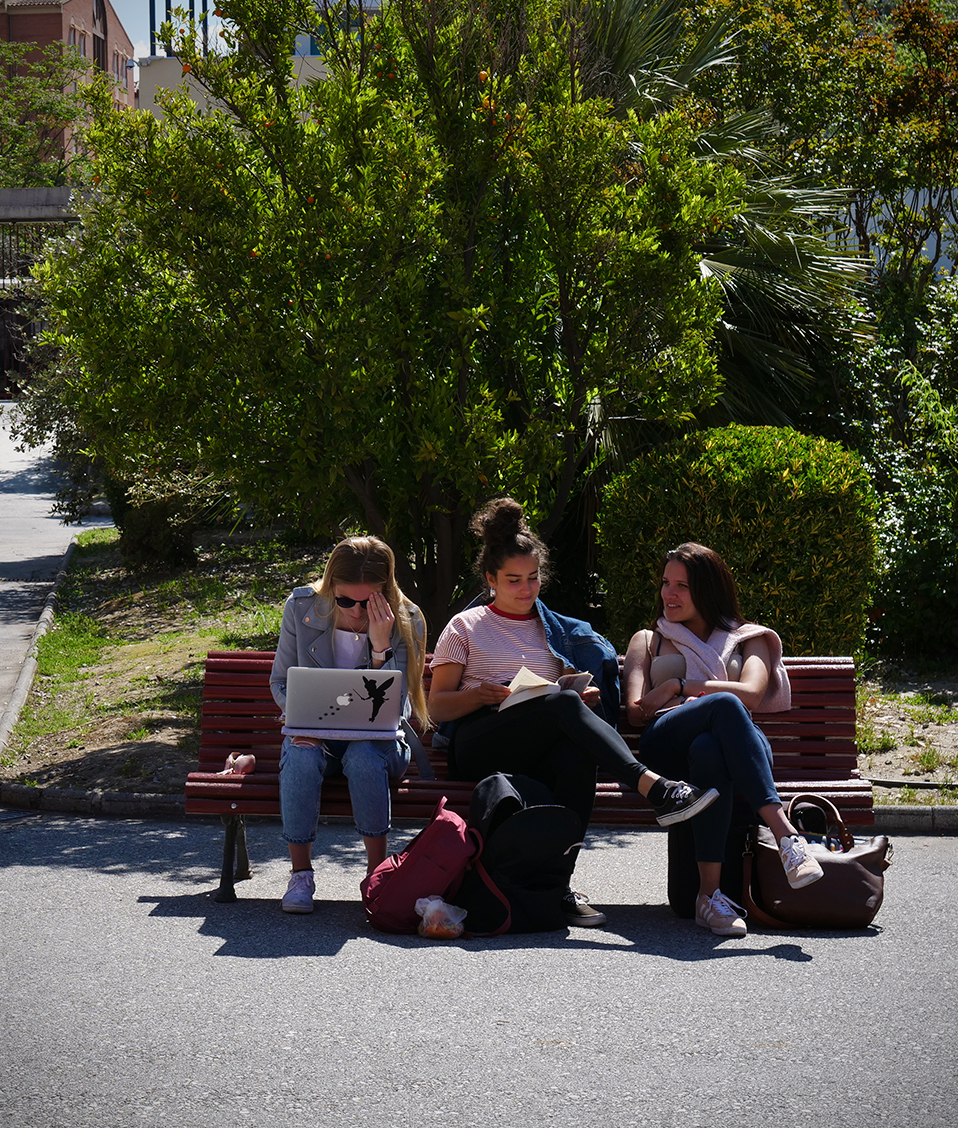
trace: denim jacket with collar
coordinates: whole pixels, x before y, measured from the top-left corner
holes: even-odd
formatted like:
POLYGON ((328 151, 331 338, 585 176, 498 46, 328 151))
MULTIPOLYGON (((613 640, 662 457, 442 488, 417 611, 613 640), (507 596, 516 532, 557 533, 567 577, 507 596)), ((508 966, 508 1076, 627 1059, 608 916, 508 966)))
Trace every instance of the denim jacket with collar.
POLYGON ((619 668, 617 653, 612 644, 586 621, 556 614, 537 599, 536 607, 544 626, 548 646, 569 668, 579 671, 589 671, 593 676, 593 683, 600 688, 601 699, 594 711, 615 728, 618 724, 620 704, 619 668))

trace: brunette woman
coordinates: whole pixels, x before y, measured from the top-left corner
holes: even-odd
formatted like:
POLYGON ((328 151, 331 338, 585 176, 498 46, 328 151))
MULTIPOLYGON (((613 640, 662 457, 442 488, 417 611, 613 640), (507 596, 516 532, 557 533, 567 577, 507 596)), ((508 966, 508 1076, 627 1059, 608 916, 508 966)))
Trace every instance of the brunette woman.
POLYGON ((717 790, 721 798, 692 825, 700 880, 695 922, 721 936, 745 936, 744 910, 721 892, 719 884, 734 795, 741 794, 775 834, 789 883, 796 889, 820 879, 823 871, 785 815, 772 778, 772 752, 766 737, 753 722, 750 711, 775 712, 790 709, 790 686, 782 661, 782 643, 774 630, 743 620, 733 578, 723 559, 713 549, 687 542, 666 553, 653 628, 634 634, 625 659, 625 687, 628 715, 633 724, 648 722, 639 745, 643 758, 660 771, 683 769, 698 786, 717 790))
MULTIPOLYGON (((548 569, 547 547, 528 528, 518 501, 500 497, 473 517, 472 528, 484 541, 476 568, 488 587, 490 601, 454 616, 436 642, 429 699, 430 714, 436 721, 455 722, 450 757, 462 778, 478 780, 496 771, 524 774, 548 784, 557 801, 578 813, 584 833, 593 812, 597 767, 649 798, 662 825, 691 818, 715 800, 717 793, 659 777, 634 758, 620 734, 595 711, 601 708, 615 721, 619 696, 606 690, 606 702, 602 701, 608 662, 615 662, 615 650, 585 622, 554 614, 537 598, 548 569), (592 672, 595 683, 581 693, 565 690, 498 709, 510 695, 508 684, 522 666, 553 682, 566 671, 592 672)), ((565 900, 568 923, 595 927, 607 919, 570 888, 565 900)))

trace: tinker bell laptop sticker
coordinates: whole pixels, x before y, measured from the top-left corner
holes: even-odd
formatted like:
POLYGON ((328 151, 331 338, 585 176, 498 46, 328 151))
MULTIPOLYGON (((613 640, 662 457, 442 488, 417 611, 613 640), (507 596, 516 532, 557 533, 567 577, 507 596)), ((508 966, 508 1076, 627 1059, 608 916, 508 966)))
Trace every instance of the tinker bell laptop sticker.
POLYGON ((327 736, 333 739, 353 739, 378 735, 398 735, 401 722, 402 677, 396 670, 326 669, 303 667, 290 667, 287 672, 287 696, 284 732, 293 735, 327 736))

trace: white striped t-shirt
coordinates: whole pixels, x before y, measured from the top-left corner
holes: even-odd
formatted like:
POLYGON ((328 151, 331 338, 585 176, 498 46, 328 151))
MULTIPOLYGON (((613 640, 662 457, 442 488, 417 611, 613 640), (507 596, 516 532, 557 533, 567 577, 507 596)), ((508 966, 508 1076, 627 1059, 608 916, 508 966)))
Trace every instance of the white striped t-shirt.
POLYGON ((489 605, 469 609, 453 617, 441 633, 435 645, 431 668, 450 662, 462 664, 464 668, 458 689, 467 690, 486 682, 508 684, 523 665, 544 678, 555 680, 564 672, 564 663, 549 650, 541 618, 518 619, 498 614, 489 605))

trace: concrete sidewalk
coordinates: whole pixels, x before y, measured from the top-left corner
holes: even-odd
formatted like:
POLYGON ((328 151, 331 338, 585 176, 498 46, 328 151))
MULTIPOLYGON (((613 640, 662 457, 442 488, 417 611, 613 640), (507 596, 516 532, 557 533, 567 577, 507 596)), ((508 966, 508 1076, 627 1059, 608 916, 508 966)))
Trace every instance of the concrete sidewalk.
POLYGON ((0 1103, 8 1123, 38 1128, 277 1128, 419 1128, 438 1123, 473 1128, 764 1128, 776 1124, 830 1128, 954 1128, 958 1097, 955 1062, 958 901, 954 895, 958 838, 901 837, 886 877, 886 900, 872 927, 853 933, 766 932, 726 941, 675 917, 667 906, 664 838, 657 832, 594 831, 577 867, 577 884, 609 914, 608 928, 446 943, 375 933, 365 925, 359 899, 362 846, 352 827, 320 827, 316 912, 292 917, 278 909, 289 869, 276 824, 251 820, 254 880, 240 884, 236 905, 213 902, 222 829, 217 820, 124 820, 39 814, 0 824, 0 1103))
MULTIPOLYGON (((14 700, 25 679, 21 677, 25 661, 33 643, 44 607, 78 527, 64 525, 50 512, 60 480, 47 448, 21 453, 16 450, 10 427, 10 401, 0 401, 0 747, 5 737, 3 717, 9 721, 23 703, 14 700)), ((109 516, 96 516, 84 520, 83 527, 111 525, 109 516)))

